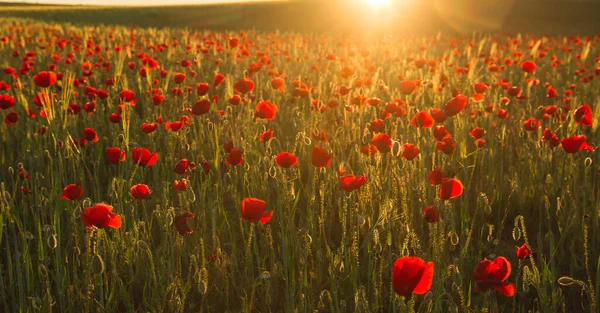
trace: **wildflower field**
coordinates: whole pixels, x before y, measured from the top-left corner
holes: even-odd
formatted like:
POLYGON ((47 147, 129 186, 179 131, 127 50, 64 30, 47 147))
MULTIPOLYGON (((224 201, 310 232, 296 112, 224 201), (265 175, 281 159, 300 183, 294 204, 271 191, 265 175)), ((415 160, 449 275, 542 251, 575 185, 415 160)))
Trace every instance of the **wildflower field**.
POLYGON ((233 31, 72 24, 4 17, 0 26, 0 264, 0 312, 564 312, 597 312, 600 289, 600 129, 600 36, 545 36, 500 34, 408 36, 381 35, 359 40, 342 36, 259 30, 233 31))

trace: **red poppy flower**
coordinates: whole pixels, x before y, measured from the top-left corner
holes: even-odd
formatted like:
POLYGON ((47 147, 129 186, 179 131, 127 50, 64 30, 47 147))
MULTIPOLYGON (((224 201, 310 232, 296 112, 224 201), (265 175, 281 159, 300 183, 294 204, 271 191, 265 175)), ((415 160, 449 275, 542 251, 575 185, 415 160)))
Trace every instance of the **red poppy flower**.
POLYGON ((148 186, 144 184, 136 184, 130 188, 130 193, 133 198, 140 200, 146 199, 152 192, 148 186))
POLYGON ((189 163, 187 159, 182 159, 176 164, 174 168, 174 172, 178 174, 184 174, 187 172, 189 165, 189 163))
POLYGON ((503 257, 498 257, 492 261, 485 259, 478 264, 475 269, 474 277, 476 281, 474 291, 477 292, 484 292, 488 290, 497 290, 506 296, 511 297, 514 295, 515 289, 513 284, 506 282, 511 272, 511 263, 503 257))
POLYGON ((174 221, 174 225, 179 234, 183 236, 189 234, 193 233, 193 230, 189 227, 188 223, 188 219, 190 218, 194 218, 196 216, 192 213, 188 212, 186 212, 175 217, 174 221))
POLYGON ((208 174, 210 171, 211 166, 210 162, 206 161, 203 161, 201 165, 205 174, 208 174))
POLYGON ((275 117, 278 110, 278 107, 274 104, 268 101, 262 101, 258 103, 256 107, 256 111, 254 115, 255 118, 261 118, 269 120, 273 120, 275 117))
POLYGON ((207 94, 210 89, 210 87, 208 83, 198 83, 196 84, 197 94, 199 96, 203 96, 207 94))
POLYGON ((455 142, 451 136, 447 137, 446 137, 441 140, 436 141, 436 149, 437 151, 441 151, 445 154, 449 154, 448 155, 453 153, 455 149, 455 142))
POLYGON ((474 142, 475 146, 479 147, 477 148, 482 148, 486 146, 487 142, 485 139, 479 138, 481 139, 476 139, 474 142))
POLYGON ((420 149, 412 144, 405 144, 403 148, 402 157, 403 158, 410 161, 411 160, 415 159, 420 153, 420 149))
POLYGON ((386 134, 376 134, 372 139, 371 144, 375 146, 379 152, 384 153, 386 153, 390 152, 393 144, 391 138, 386 134))
POLYGON ((215 75, 213 82, 213 86, 216 87, 217 87, 223 83, 225 79, 225 76, 222 74, 219 73, 215 75))
POLYGON ((404 297, 409 297, 412 293, 417 294, 424 294, 428 292, 432 285, 434 273, 434 262, 426 262, 422 259, 417 257, 403 257, 396 260, 393 267, 392 276, 392 283, 395 293, 404 297))
POLYGON ((482 138, 486 133, 485 129, 484 129, 480 127, 476 127, 474 128, 473 128, 469 134, 470 134, 470 136, 476 139, 482 138))
POLYGON ((367 183, 367 178, 365 175, 361 176, 347 175, 349 176, 344 176, 340 178, 340 187, 344 190, 348 192, 351 192, 355 190, 360 188, 362 186, 367 183))
POLYGON ((452 137, 448 132, 445 126, 439 125, 441 126, 436 126, 433 130, 434 138, 435 136, 436 140, 443 140, 446 138, 450 138, 452 137))
POLYGON ((119 96, 122 101, 127 102, 135 102, 136 98, 136 94, 131 90, 127 89, 123 89, 125 90, 122 90, 119 96))
POLYGON ((179 84, 185 81, 186 79, 186 74, 184 73, 175 73, 173 77, 176 84, 179 84))
POLYGON ((83 109, 88 113, 91 114, 95 111, 96 107, 96 106, 95 102, 88 102, 84 105, 83 109))
MULTIPOLYGON (((174 96, 182 96, 184 94, 184 90, 178 87, 174 87, 172 90, 173 97, 174 96)), ((190 95, 191 93, 191 89, 189 93, 190 95)))
POLYGON ((250 222, 259 222, 264 225, 272 218, 273 211, 266 211, 266 202, 262 200, 255 198, 243 198, 242 203, 241 214, 243 219, 250 222))
POLYGON ((238 105, 239 103, 243 102, 243 100, 238 94, 234 95, 228 100, 230 104, 234 105, 238 105))
POLYGON ((361 153, 368 156, 373 156, 378 152, 377 147, 371 144, 369 144, 362 146, 360 149, 360 153, 361 153))
POLYGON ((187 181, 185 178, 180 180, 175 180, 174 183, 174 188, 177 190, 182 191, 186 189, 187 187, 187 181))
POLYGON ((436 185, 440 185, 446 177, 441 168, 437 168, 428 173, 428 177, 429 181, 435 186, 436 185))
POLYGON ((0 81, 0 90, 10 90, 10 85, 2 81, 0 81))
POLYGON ((8 95, 0 95, 0 109, 6 110, 7 109, 15 107, 16 103, 14 98, 12 96, 8 95))
POLYGON ((312 156, 312 165, 319 168, 325 167, 330 165, 333 155, 328 153, 325 149, 318 147, 320 146, 315 146, 313 147, 312 156))
POLYGON ((29 180, 31 179, 29 174, 28 171, 23 168, 20 168, 18 172, 19 176, 21 180, 29 180))
POLYGON ((509 113, 505 110, 503 109, 499 109, 497 113, 497 117, 501 119, 507 119, 509 117, 509 113))
POLYGON ((467 97, 461 94, 458 94, 458 95, 447 102, 444 108, 444 113, 449 117, 453 116, 461 112, 467 105, 468 101, 467 97))
POLYGON ((84 138, 88 141, 92 142, 96 142, 99 140, 97 134, 95 130, 91 128, 85 128, 84 131, 84 138))
POLYGON ((443 123, 447 118, 446 114, 444 111, 437 108, 432 108, 431 111, 431 115, 435 122, 438 123, 443 123))
POLYGON ((158 158, 158 153, 151 153, 148 149, 144 148, 133 148, 132 151, 132 158, 137 165, 142 166, 151 166, 155 164, 158 158))
POLYGON ((165 127, 166 129, 171 131, 176 132, 180 130, 184 127, 185 123, 181 121, 174 121, 172 122, 167 122, 165 123, 165 127))
POLYGON ((551 140, 551 139, 554 134, 552 130, 547 128, 543 131, 542 139, 540 140, 544 141, 548 141, 551 140))
POLYGON ((524 122, 524 126, 527 131, 537 131, 541 126, 541 122, 534 118, 530 118, 524 122))
POLYGON ((426 111, 421 111, 416 114, 411 121, 411 125, 423 128, 430 128, 434 125, 434 120, 432 116, 426 111))
POLYGON ((285 90, 285 82, 282 78, 276 77, 271 80, 271 84, 272 88, 278 91, 282 91, 285 90))
POLYGON ((446 200, 454 198, 462 195, 463 191, 463 185, 461 181, 455 178, 446 178, 442 180, 440 191, 440 195, 439 195, 442 200, 446 200))
POLYGON ((195 115, 200 115, 208 113, 210 111, 211 103, 209 100, 205 99, 201 99, 196 101, 192 108, 192 113, 195 115))
POLYGON ((476 93, 471 96, 471 100, 476 103, 482 102, 485 98, 485 96, 481 94, 476 93))
POLYGON ((122 117, 120 113, 113 113, 109 115, 109 120, 113 123, 120 123, 122 119, 122 117))
POLYGON ((72 115, 74 115, 78 114, 81 110, 81 106, 77 104, 69 104, 69 107, 67 108, 67 112, 72 115))
POLYGON ((266 131, 260 134, 258 140, 261 141, 268 141, 273 137, 274 131, 270 129, 267 129, 266 131))
POLYGON ((574 117, 577 123, 577 124, 585 126, 592 126, 593 122, 593 116, 591 108, 586 104, 578 108, 575 112, 574 117))
POLYGON ((191 119, 190 117, 186 115, 182 115, 179 120, 181 122, 187 125, 191 125, 192 124, 191 119))
POLYGON ((379 119, 371 122, 369 128, 370 131, 378 133, 381 133, 385 131, 385 125, 383 120, 379 119))
POLYGON ((64 188, 63 193, 61 197, 61 199, 66 200, 78 200, 83 194, 83 188, 74 184, 69 184, 64 188))
POLYGON ((245 94, 252 91, 254 88, 254 83, 251 79, 247 78, 242 78, 235 83, 234 86, 235 91, 241 94, 245 94))
POLYGON ((529 60, 522 63, 521 62, 521 66, 522 70, 528 73, 532 73, 534 72, 536 68, 536 65, 533 61, 529 61, 529 60))
POLYGON ((427 222, 431 223, 435 223, 439 221, 440 217, 440 216, 439 212, 435 206, 431 205, 424 208, 423 213, 424 216, 427 222))
POLYGON ((239 43, 239 38, 233 37, 231 38, 230 38, 228 42, 228 46, 231 48, 235 48, 238 47, 239 43))
POLYGON ((99 228, 104 228, 109 227, 116 228, 120 228, 122 223, 120 215, 112 213, 113 207, 107 204, 99 203, 85 209, 80 215, 84 225, 88 228, 95 226, 99 228))
POLYGON ((488 88, 488 87, 485 83, 481 82, 478 82, 474 84, 474 89, 477 93, 482 94, 486 92, 488 88))
POLYGON ((243 163, 243 158, 242 154, 243 154, 242 150, 239 150, 235 148, 232 148, 228 155, 226 162, 226 165, 234 165, 232 166, 238 165, 243 163))
POLYGON ((558 106, 556 105, 549 105, 544 107, 543 111, 545 115, 554 115, 556 114, 558 110, 558 106))
POLYGON ((56 83, 57 79, 57 77, 56 73, 49 71, 42 71, 34 76, 34 81, 35 85, 39 87, 46 88, 56 83))
POLYGON ((276 157, 276 161, 278 165, 279 166, 285 168, 290 168, 296 165, 298 161, 296 156, 288 152, 281 152, 283 153, 279 153, 276 157))
POLYGON ((18 113, 14 112, 9 112, 5 118, 5 124, 8 126, 14 125, 18 120, 18 113))
POLYGON ((143 123, 141 126, 142 133, 143 132, 147 134, 154 132, 157 128, 157 124, 155 123, 143 123))
MULTIPOLYGON (((513 86, 507 89, 507 94, 512 97, 517 97, 521 95, 522 89, 516 86, 513 86)), ((501 102, 505 105, 509 104, 510 100, 511 99, 505 98, 503 98, 501 102)))
POLYGON ((416 89, 418 86, 416 81, 405 80, 400 83, 400 91, 405 95, 409 95, 413 93, 416 89))
POLYGON ((107 148, 106 154, 107 154, 108 161, 113 164, 117 164, 123 161, 127 158, 126 157, 125 151, 117 147, 110 147, 112 148, 107 148))
POLYGON ((595 151, 594 150, 594 148, 586 142, 586 136, 582 135, 578 136, 573 136, 568 138, 564 138, 561 140, 561 144, 566 153, 576 153, 581 150, 595 151))
POLYGON ((528 245, 524 244, 520 247, 516 247, 516 255, 518 259, 524 259, 528 257, 531 254, 531 250, 526 246, 528 245))

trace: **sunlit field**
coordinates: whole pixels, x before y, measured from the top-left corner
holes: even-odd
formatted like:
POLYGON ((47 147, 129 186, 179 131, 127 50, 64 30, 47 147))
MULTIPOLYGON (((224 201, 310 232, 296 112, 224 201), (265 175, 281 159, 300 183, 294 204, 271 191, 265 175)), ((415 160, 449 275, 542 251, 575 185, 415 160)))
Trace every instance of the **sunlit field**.
MULTIPOLYGON (((600 36, 510 34, 500 31, 465 33, 456 28, 430 34, 399 34, 379 28, 372 33, 341 36, 337 33, 243 28, 149 27, 66 20, 15 14, 22 8, 12 7, 11 15, 0 20, 0 312, 487 312, 597 312, 600 289, 600 95, 600 36)), ((389 9, 389 0, 362 3, 373 12, 389 9)))

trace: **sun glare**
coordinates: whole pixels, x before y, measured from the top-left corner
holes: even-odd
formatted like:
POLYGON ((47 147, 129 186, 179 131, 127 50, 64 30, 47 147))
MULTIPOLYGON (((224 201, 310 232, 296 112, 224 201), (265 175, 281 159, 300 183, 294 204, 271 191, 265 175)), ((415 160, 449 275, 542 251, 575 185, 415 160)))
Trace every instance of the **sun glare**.
POLYGON ((381 8, 387 6, 391 3, 392 0, 365 0, 368 5, 374 8, 381 8))

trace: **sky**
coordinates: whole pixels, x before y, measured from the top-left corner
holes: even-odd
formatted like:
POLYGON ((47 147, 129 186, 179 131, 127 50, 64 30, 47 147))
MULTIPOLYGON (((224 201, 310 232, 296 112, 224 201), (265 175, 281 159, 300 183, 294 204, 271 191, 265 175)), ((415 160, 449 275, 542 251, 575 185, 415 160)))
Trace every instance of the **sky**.
POLYGON ((0 2, 23 3, 52 4, 88 5, 120 5, 118 6, 127 5, 162 5, 167 4, 171 5, 182 4, 203 4, 220 3, 243 2, 248 2, 253 0, 0 0, 0 2))

